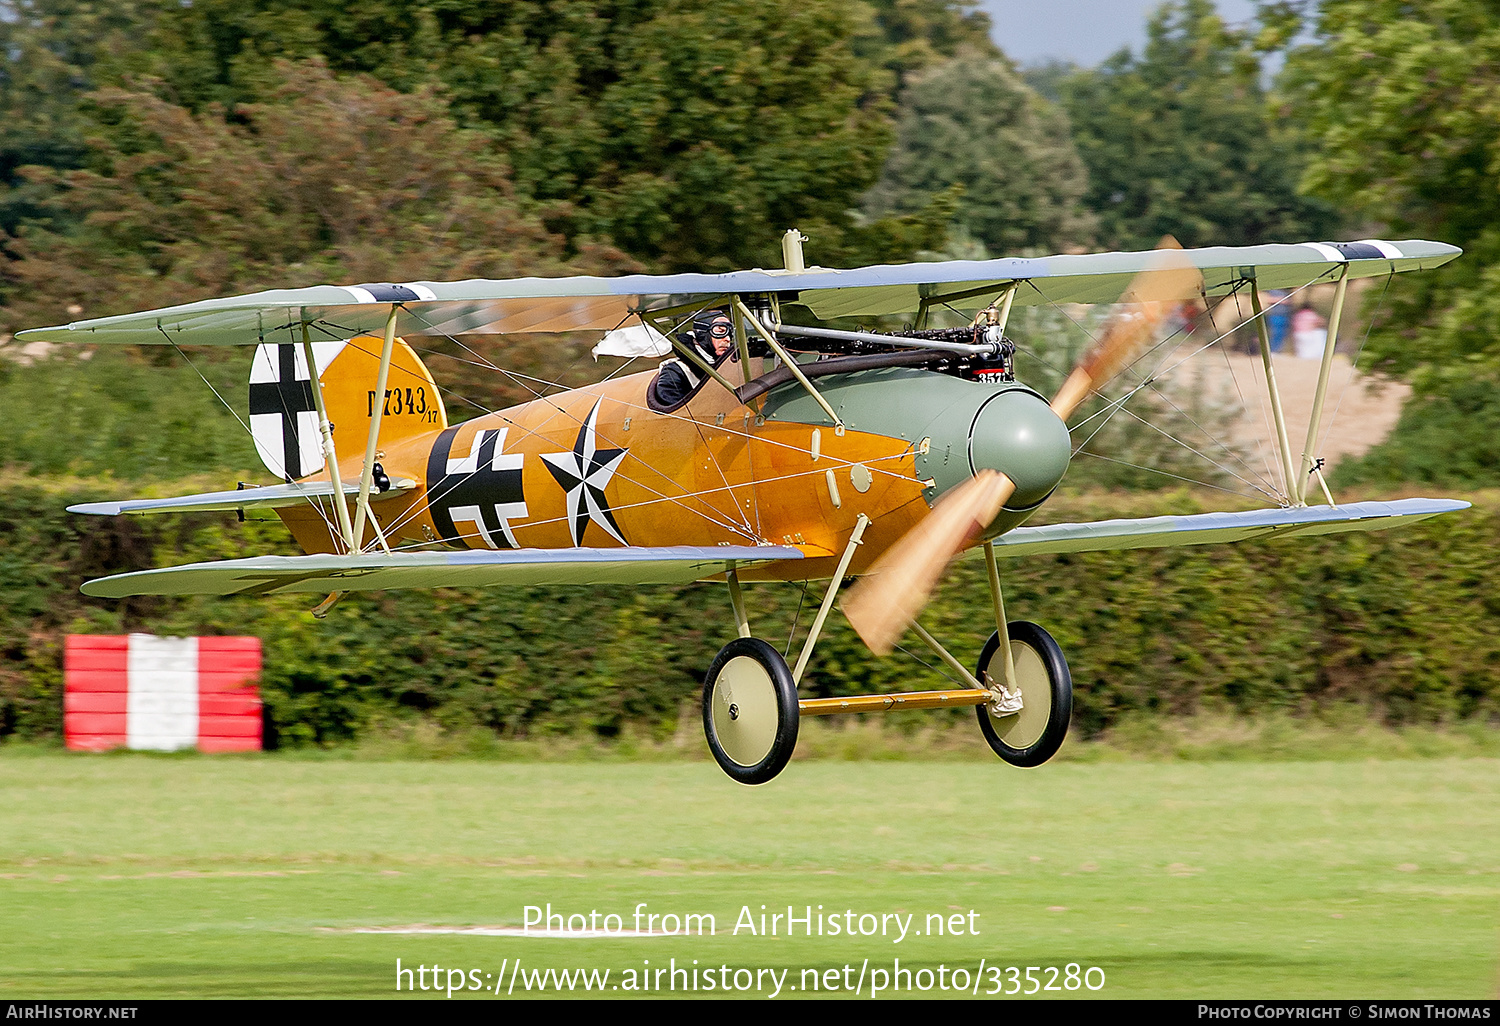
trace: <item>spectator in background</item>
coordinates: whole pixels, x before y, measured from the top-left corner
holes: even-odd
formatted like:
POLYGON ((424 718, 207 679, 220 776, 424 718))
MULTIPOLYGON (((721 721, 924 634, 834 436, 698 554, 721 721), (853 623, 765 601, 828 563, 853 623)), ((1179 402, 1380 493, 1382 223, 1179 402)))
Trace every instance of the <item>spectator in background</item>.
POLYGON ((1291 329, 1293 316, 1292 306, 1287 301, 1290 295, 1286 290, 1274 289, 1265 292, 1265 298, 1269 305, 1264 314, 1267 320, 1270 348, 1273 353, 1282 352, 1291 329))
POLYGON ((1293 315, 1293 332, 1296 357, 1307 359, 1321 359, 1327 340, 1326 320, 1306 301, 1293 315))

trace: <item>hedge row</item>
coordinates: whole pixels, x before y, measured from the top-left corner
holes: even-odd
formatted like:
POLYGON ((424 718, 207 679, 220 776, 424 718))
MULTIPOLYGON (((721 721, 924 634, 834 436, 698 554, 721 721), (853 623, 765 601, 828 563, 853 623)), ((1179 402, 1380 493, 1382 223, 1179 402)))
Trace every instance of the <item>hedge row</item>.
MULTIPOLYGON (((349 597, 321 622, 307 614, 313 597, 94 601, 79 594, 79 582, 108 572, 293 549, 279 522, 237 523, 233 515, 115 519, 72 516, 62 507, 120 490, 80 485, 62 491, 12 478, 0 492, 0 735, 43 739, 61 732, 62 642, 66 633, 258 634, 265 642, 267 722, 282 745, 333 744, 392 719, 428 717, 451 728, 483 725, 509 737, 554 732, 669 732, 696 700, 704 667, 734 632, 723 588, 713 586, 406 591, 349 597)), ((1206 708, 1300 711, 1324 703, 1357 700, 1392 722, 1440 721, 1500 714, 1494 666, 1500 658, 1500 516, 1496 493, 1478 493, 1474 509, 1401 531, 1226 546, 1031 558, 1003 564, 1009 614, 1046 625, 1068 653, 1076 688, 1075 723, 1091 734, 1135 710, 1184 715, 1206 708)), ((908 655, 874 660, 836 617, 812 661, 809 690, 825 695, 944 686, 943 676, 908 655)), ((924 622, 968 660, 992 629, 982 562, 975 559, 952 569, 924 622)), ((821 595, 789 585, 756 585, 747 589, 756 633, 782 644, 796 619, 804 631, 821 595)), ((1058 498, 1051 521, 1198 511, 1212 501, 1181 495, 1058 498)))

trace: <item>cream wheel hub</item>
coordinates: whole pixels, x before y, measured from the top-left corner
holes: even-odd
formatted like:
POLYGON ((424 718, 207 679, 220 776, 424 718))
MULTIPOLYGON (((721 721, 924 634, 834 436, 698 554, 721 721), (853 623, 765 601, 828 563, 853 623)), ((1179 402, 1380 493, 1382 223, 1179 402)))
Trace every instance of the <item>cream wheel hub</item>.
POLYGON ((768 671, 760 662, 747 656, 738 656, 725 663, 714 683, 711 704, 711 713, 714 732, 726 755, 735 763, 748 767, 757 765, 769 754, 776 740, 780 716, 775 686, 768 671))

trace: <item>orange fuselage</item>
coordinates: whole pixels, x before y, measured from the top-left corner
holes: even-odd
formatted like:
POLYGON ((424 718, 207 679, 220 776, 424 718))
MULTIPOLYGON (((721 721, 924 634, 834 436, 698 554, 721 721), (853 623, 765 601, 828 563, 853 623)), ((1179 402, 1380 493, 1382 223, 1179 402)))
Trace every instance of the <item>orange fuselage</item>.
MULTIPOLYGON (((448 428, 413 430, 429 414, 418 401, 386 403, 379 460, 388 477, 414 481, 413 491, 371 504, 392 546, 444 543, 464 548, 523 548, 777 544, 801 547, 808 559, 771 565, 745 576, 775 579, 811 579, 830 576, 860 513, 872 520, 850 570, 856 574, 929 511, 915 463, 915 441, 831 426, 767 420, 710 381, 685 406, 665 415, 647 408, 646 393, 654 374, 648 371, 549 396, 448 428)), ((327 519, 310 507, 282 511, 284 519, 306 552, 337 550, 327 519)), ((337 431, 343 479, 358 480, 361 453, 353 451, 354 432, 337 431)), ((732 382, 740 379, 739 363, 730 360, 722 370, 732 382)))

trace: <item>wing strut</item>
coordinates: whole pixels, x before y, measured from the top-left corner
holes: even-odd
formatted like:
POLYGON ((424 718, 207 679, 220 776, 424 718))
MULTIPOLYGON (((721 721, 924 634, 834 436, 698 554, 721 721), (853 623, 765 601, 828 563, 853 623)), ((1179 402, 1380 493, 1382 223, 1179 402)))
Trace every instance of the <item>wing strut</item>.
POLYGON ((1336 295, 1327 326, 1327 336, 1301 463, 1301 474, 1297 483, 1296 505, 1307 506, 1306 498, 1311 476, 1316 472, 1330 506, 1334 505, 1319 467, 1314 465, 1314 449, 1321 423, 1337 336, 1346 297, 1350 266, 1346 260, 1338 278, 1336 295))
MULTIPOLYGON (((1007 326, 1013 302, 1020 283, 1012 283, 1006 290, 1000 303, 994 322, 999 329, 1002 337, 1007 326)), ((994 304, 988 309, 994 309, 994 304)))
MULTIPOLYGON (((747 382, 752 379, 751 360, 748 343, 748 335, 744 318, 742 312, 742 306, 737 300, 731 307, 731 314, 734 338, 740 361, 743 381, 747 382)), ((760 410, 760 403, 752 408, 758 414, 760 410)), ((737 400, 739 397, 738 389, 733 390, 737 400)), ((742 399, 742 404, 748 405, 742 399)))
MULTIPOLYGON (((393 352, 397 316, 400 309, 400 303, 393 303, 384 328, 383 346, 380 358, 365 456, 361 474, 360 489, 355 521, 352 535, 356 543, 351 551, 359 551, 366 518, 374 519, 369 507, 369 496, 373 480, 373 469, 376 458, 380 427, 384 406, 384 399, 393 352)), ((377 522, 375 532, 382 548, 389 554, 389 546, 377 522)))
POLYGON ((738 636, 742 638, 748 638, 753 636, 749 623, 735 561, 727 560, 725 566, 725 574, 732 608, 736 621, 738 636))
POLYGON ((862 536, 871 519, 860 512, 843 554, 831 580, 823 601, 812 623, 792 675, 793 683, 798 685, 810 659, 819 635, 841 587, 850 562, 857 548, 862 542, 862 536))
POLYGON ((995 620, 997 625, 997 636, 1005 679, 1004 683, 1008 690, 1018 690, 1014 666, 1014 659, 1009 638, 1008 621, 1005 611, 1002 588, 999 575, 993 540, 986 540, 983 546, 995 620))
POLYGON ((1284 480, 1284 491, 1289 502, 1296 503, 1297 499, 1294 493, 1297 483, 1285 418, 1274 371, 1267 320, 1262 308, 1258 284, 1253 277, 1250 281, 1250 296, 1253 314, 1257 326, 1260 348, 1279 449, 1281 470, 1284 480))
POLYGON ((345 500, 335 445, 332 435, 332 428, 327 415, 320 376, 309 335, 309 321, 304 307, 301 316, 303 349, 312 382, 312 390, 321 433, 324 460, 329 470, 334 496, 333 502, 340 530, 348 551, 352 553, 358 549, 345 500))
POLYGON ((818 404, 841 434, 844 426, 842 420, 802 370, 796 361, 779 343, 772 332, 767 330, 743 302, 739 296, 735 296, 733 302, 736 310, 763 338, 801 385, 818 404))

